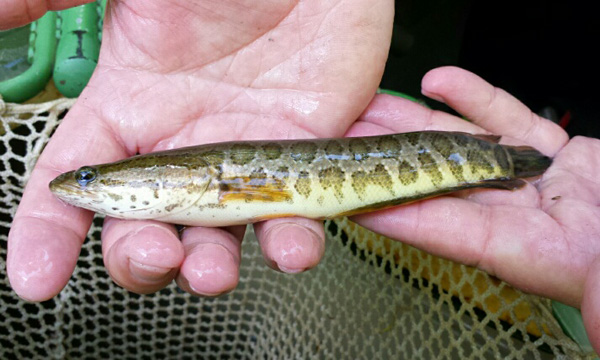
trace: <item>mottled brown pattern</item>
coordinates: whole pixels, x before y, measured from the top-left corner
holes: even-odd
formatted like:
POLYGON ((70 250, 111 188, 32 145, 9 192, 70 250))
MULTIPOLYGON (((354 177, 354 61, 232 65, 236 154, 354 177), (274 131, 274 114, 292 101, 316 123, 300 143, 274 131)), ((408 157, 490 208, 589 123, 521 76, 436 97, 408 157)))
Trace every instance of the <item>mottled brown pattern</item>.
POLYGON ((477 144, 480 151, 483 153, 487 152, 492 149, 492 145, 490 142, 481 140, 478 140, 478 144, 477 144))
POLYGON ((293 214, 318 219, 344 213, 363 212, 466 188, 487 187, 513 189, 525 183, 514 178, 515 162, 520 165, 519 174, 540 174, 551 161, 532 149, 510 148, 494 144, 497 138, 456 133, 423 132, 361 138, 244 142, 235 142, 203 145, 141 156, 109 164, 95 165, 98 172, 97 180, 87 186, 79 184, 74 172, 64 173, 50 184, 51 191, 75 205, 106 214, 123 218, 150 219, 163 212, 161 220, 185 225, 222 226, 241 224, 257 219, 293 214), (539 167, 528 170, 530 158, 539 167), (89 195, 92 191, 101 195, 95 198, 89 195))
POLYGON ((392 158, 396 157, 399 152, 400 152, 401 148, 400 142, 393 136, 383 136, 377 141, 376 148, 381 154, 383 158, 392 158))
POLYGON ((392 177, 386 168, 383 164, 378 164, 372 172, 370 177, 372 183, 381 187, 385 189, 393 195, 394 194, 393 183, 392 177))
POLYGON ((470 167, 474 173, 479 175, 480 179, 485 179, 494 172, 494 168, 481 152, 473 149, 468 151, 467 155, 468 163, 470 167))
MULTIPOLYGON (((219 204, 210 203, 203 205, 202 205, 197 208, 201 210, 208 209, 223 209, 227 208, 227 205, 223 204, 219 204)), ((236 207, 239 208, 239 207, 240 206, 236 207)))
POLYGON ((369 158, 370 147, 365 141, 360 138, 351 138, 348 143, 349 150, 354 156, 354 160, 361 161, 365 160, 369 158))
POLYGON ((317 203, 321 206, 322 206, 324 202, 324 198, 322 195, 317 198, 317 203))
POLYGON ((432 142, 432 147, 436 150, 441 154, 444 159, 448 159, 454 151, 454 146, 452 142, 448 137, 442 135, 438 135, 433 137, 432 142))
POLYGON ((367 172, 358 170, 351 174, 352 182, 352 186, 359 199, 364 199, 366 189, 368 184, 370 180, 367 172))
POLYGON ((407 161, 404 160, 400 162, 398 169, 399 171, 399 179, 403 185, 410 185, 416 182, 419 176, 418 169, 413 166, 407 161))
MULTIPOLYGON (((182 168, 193 169, 206 165, 206 160, 198 152, 196 147, 185 148, 170 150, 142 155, 139 155, 112 163, 103 165, 103 174, 106 175, 113 173, 137 171, 145 172, 149 168, 159 168, 173 165, 172 160, 172 156, 177 156, 179 160, 177 166, 182 168)), ((213 159, 215 162, 224 160, 223 156, 213 159)), ((117 179, 119 176, 115 176, 117 179)))
POLYGON ((267 175, 263 168, 259 168, 252 171, 249 176, 249 185, 254 186, 260 187, 261 186, 265 186, 267 182, 267 175))
POLYGON ((254 159, 256 155, 256 151, 255 147, 249 144, 243 143, 234 144, 231 149, 231 160, 233 164, 240 165, 245 165, 249 163, 254 159))
POLYGON ((424 152, 418 154, 418 160, 421 166, 421 168, 429 177, 434 186, 439 186, 443 179, 443 175, 438 167, 439 166, 431 154, 424 152))
POLYGON ((466 148, 470 143, 474 142, 474 139, 470 138, 467 137, 463 135, 458 134, 454 136, 451 136, 452 141, 453 141, 457 148, 466 148))
POLYGON ((123 199, 124 198, 120 195, 108 192, 107 195, 112 199, 115 201, 119 201, 123 199))
POLYGON ((305 162, 310 163, 315 159, 318 148, 316 144, 312 142, 308 141, 309 142, 297 142, 293 144, 290 148, 290 155, 292 159, 298 162, 305 162))
POLYGON ((325 152, 327 159, 331 160, 332 161, 337 161, 341 158, 344 151, 344 149, 340 143, 336 141, 329 141, 325 147, 325 152))
POLYGON ((407 133, 404 135, 408 141, 411 145, 416 146, 419 144, 420 136, 420 134, 418 133, 407 133))
MULTIPOLYGON (((433 137, 432 144, 433 148, 439 152, 441 156, 445 159, 451 173, 458 182, 465 182, 464 164, 466 161, 461 153, 461 148, 454 145, 459 141, 466 138, 463 136, 457 136, 449 137, 442 134, 438 134, 433 137)), ((466 145, 466 141, 465 143, 462 145, 466 145)))
POLYGON ((312 190, 311 183, 310 174, 306 171, 301 171, 298 173, 298 177, 294 186, 295 190, 301 195, 307 198, 310 196, 312 190))
POLYGON ((281 157, 283 149, 284 148, 280 145, 276 143, 271 142, 264 145, 263 148, 264 153, 267 160, 275 160, 281 157))
POLYGON ((173 203, 173 204, 168 205, 164 208, 166 212, 170 212, 177 207, 181 205, 177 203, 173 203))
POLYGON ((458 182, 465 182, 466 180, 464 176, 464 168, 462 165, 457 162, 453 160, 449 160, 447 163, 448 167, 449 167, 452 174, 458 182))
POLYGON ((275 172, 273 176, 274 176, 274 178, 285 180, 289 178, 289 167, 285 166, 280 166, 275 172))
POLYGON ((394 193, 392 177, 384 165, 378 163, 372 171, 368 172, 360 170, 354 172, 351 176, 352 182, 352 186, 356 194, 361 200, 365 198, 367 194, 367 187, 371 184, 378 186, 385 189, 393 195, 394 193))
POLYGON ((505 150, 500 145, 496 145, 494 149, 494 156, 503 173, 507 174, 510 170, 510 165, 509 163, 507 154, 505 150))
POLYGON ((104 178, 99 180, 100 183, 107 186, 112 187, 122 186, 126 184, 127 182, 123 180, 112 179, 108 178, 104 178))
POLYGON ((345 172, 338 167, 330 167, 320 171, 318 177, 319 175, 320 183, 324 190, 333 189, 335 197, 341 202, 344 197, 342 190, 345 179, 345 172))
POLYGON ((225 160, 226 156, 224 151, 214 150, 208 150, 210 151, 206 151, 199 154, 199 157, 205 159, 208 164, 215 166, 220 166, 225 160))

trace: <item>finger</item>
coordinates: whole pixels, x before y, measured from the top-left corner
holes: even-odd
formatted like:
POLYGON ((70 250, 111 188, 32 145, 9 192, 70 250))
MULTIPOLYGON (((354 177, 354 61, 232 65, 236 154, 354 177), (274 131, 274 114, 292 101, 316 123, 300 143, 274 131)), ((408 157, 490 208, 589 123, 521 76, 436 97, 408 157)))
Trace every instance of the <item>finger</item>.
POLYGON ((216 296, 233 290, 239 282, 239 269, 241 257, 241 238, 239 230, 236 235, 223 229, 211 228, 191 227, 184 230, 182 234, 182 241, 185 251, 185 259, 181 267, 177 280, 179 287, 192 294, 206 296, 216 296))
POLYGON ((444 112, 429 109, 413 101, 399 97, 383 94, 376 95, 358 120, 347 132, 346 136, 360 136, 379 135, 383 133, 395 133, 417 131, 456 131, 481 134, 487 132, 480 127, 474 124, 444 112))
POLYGON ((4 30, 25 25, 40 18, 49 10, 60 10, 94 1, 94 0, 15 0, 4 0, 2 3, 2 10, 0 13, 0 30, 4 30))
POLYGON ((111 161, 125 156, 122 148, 109 130, 102 126, 102 122, 80 106, 75 105, 57 130, 38 161, 29 181, 12 224, 8 239, 7 274, 13 289, 22 297, 31 301, 41 301, 53 297, 65 286, 74 269, 81 246, 92 220, 92 213, 63 203, 53 196, 48 189, 49 182, 62 172, 71 170, 86 163, 111 161))
POLYGON ((427 96, 445 103, 481 127, 495 134, 510 136, 538 149, 546 155, 553 156, 568 142, 568 134, 556 124, 540 117, 511 95, 501 89, 494 87, 476 75, 465 70, 454 67, 443 67, 427 72, 422 81, 422 93, 427 96))
POLYGON ((102 233, 102 243, 104 262, 109 273, 115 282, 126 289, 135 293, 144 294, 156 292, 170 283, 175 277, 184 258, 184 250, 174 226, 154 221, 127 221, 106 217, 102 233))
POLYGON ((285 218, 275 219, 255 224, 254 228, 263 253, 263 256, 268 265, 274 269, 289 273, 298 273, 313 268, 318 264, 324 254, 325 244, 325 234, 322 222, 303 218, 297 218, 285 218))
POLYGON ((531 293, 552 297, 570 303, 577 303, 582 293, 583 284, 581 275, 586 270, 573 263, 568 256, 563 255, 569 251, 560 226, 549 216, 536 208, 509 206, 488 206, 450 197, 440 197, 429 200, 378 212, 354 217, 354 221, 374 231, 392 238, 397 239, 436 255, 479 268, 531 293))

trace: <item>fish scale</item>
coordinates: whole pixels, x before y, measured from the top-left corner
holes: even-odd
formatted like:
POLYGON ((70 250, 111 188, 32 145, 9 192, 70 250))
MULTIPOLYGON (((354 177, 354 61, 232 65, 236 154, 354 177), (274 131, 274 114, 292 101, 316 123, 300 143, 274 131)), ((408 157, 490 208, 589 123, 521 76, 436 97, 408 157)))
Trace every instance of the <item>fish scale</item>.
POLYGON ((152 219, 186 225, 219 226, 251 223, 277 217, 298 216, 319 219, 368 212, 468 188, 481 187, 515 189, 525 184, 521 177, 539 175, 550 165, 551 160, 532 148, 500 145, 496 136, 431 131, 356 138, 237 142, 210 144, 142 155, 112 163, 88 166, 61 175, 51 182, 50 190, 65 202, 114 217, 128 219, 152 219))

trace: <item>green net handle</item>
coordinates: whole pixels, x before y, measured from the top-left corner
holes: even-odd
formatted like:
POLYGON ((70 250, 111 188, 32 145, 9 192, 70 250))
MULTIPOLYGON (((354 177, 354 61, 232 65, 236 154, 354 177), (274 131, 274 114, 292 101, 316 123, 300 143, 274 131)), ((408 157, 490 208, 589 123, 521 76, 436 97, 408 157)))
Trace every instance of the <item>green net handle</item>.
POLYGON ((31 63, 31 67, 21 74, 11 79, 0 82, 0 94, 5 102, 22 102, 34 96, 44 88, 51 76, 56 52, 56 21, 57 17, 55 12, 47 12, 44 16, 31 25, 31 46, 29 59, 31 63))
POLYGON ((54 70, 54 81, 58 90, 67 97, 78 97, 90 78, 96 66, 100 48, 99 25, 100 16, 97 2, 91 3, 68 9, 60 12, 61 22, 61 34, 56 55, 56 60, 54 70))

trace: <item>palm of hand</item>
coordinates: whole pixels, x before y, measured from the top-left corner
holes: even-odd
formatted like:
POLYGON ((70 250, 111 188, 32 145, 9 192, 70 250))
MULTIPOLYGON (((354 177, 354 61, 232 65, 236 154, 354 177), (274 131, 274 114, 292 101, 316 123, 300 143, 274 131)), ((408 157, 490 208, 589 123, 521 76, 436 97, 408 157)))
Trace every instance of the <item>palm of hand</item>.
POLYGON ((572 140, 556 155, 553 166, 549 169, 539 187, 541 198, 540 210, 546 215, 544 223, 539 224, 537 238, 542 240, 536 245, 532 236, 532 248, 541 265, 547 270, 546 277, 556 288, 549 286, 545 290, 542 282, 536 291, 555 297, 559 294, 559 299, 573 305, 580 305, 587 281, 591 280, 589 271, 600 256, 600 247, 595 240, 600 239, 600 184, 596 178, 600 172, 600 142, 596 139, 577 137, 572 140))
MULTIPOLYGON (((319 4, 298 4, 294 2, 278 2, 255 4, 245 9, 236 2, 225 3, 217 9, 207 9, 201 4, 191 5, 186 2, 172 4, 167 8, 145 2, 119 4, 107 20, 109 30, 99 66, 87 93, 91 107, 100 111, 100 119, 107 122, 112 132, 122 140, 129 153, 144 152, 199 143, 248 138, 284 138, 324 136, 341 136, 367 104, 376 88, 387 51, 385 40, 365 43, 357 41, 364 35, 359 28, 349 31, 339 26, 339 20, 348 11, 359 13, 363 10, 344 5, 338 10, 319 4), (351 43, 353 47, 353 56, 346 56, 343 51, 351 43), (149 30, 143 24, 149 22, 159 22, 149 30)), ((357 16, 357 24, 369 14, 357 16)))
MULTIPOLYGON (((518 191, 490 190, 470 190, 354 218, 358 223, 385 235, 398 239, 437 255, 478 267, 526 291, 546 296, 576 306, 580 305, 588 293, 589 281, 596 287, 592 270, 600 257, 600 249, 594 240, 600 238, 600 183, 595 179, 600 173, 600 140, 578 137, 568 142, 567 134, 550 121, 540 118, 510 95, 489 85, 476 76, 458 69, 442 68, 430 72, 423 80, 424 94, 442 101, 473 121, 467 122, 444 113, 426 110, 409 103, 403 105, 401 114, 395 116, 397 124, 387 120, 395 109, 365 111, 361 120, 350 129, 358 128, 358 132, 364 132, 377 125, 372 131, 409 131, 417 129, 463 131, 478 133, 488 131, 502 136, 502 142, 509 144, 530 145, 553 157, 553 164, 540 179, 518 191)), ((374 103, 384 101, 377 98, 374 103)))
MULTIPOLYGON (((93 214, 66 206, 52 197, 47 188, 48 182, 59 173, 82 165, 112 161, 135 154, 202 143, 251 138, 294 138, 341 136, 369 102, 379 82, 388 50, 392 19, 391 2, 380 2, 375 6, 362 1, 342 1, 334 5, 317 2, 276 1, 256 3, 249 1, 198 2, 174 1, 167 5, 144 1, 122 2, 114 1, 107 13, 101 54, 96 72, 42 154, 25 192, 9 235, 8 273, 12 286, 21 296, 31 300, 43 300, 53 296, 68 282, 93 214)), ((116 282, 132 291, 143 293, 157 291, 175 278, 183 289, 196 294, 215 295, 232 289, 237 283, 242 229, 213 229, 189 228, 179 237, 173 226, 150 221, 133 222, 108 219, 103 229, 103 254, 108 271, 116 282)), ((316 265, 322 253, 324 237, 322 226, 317 222, 304 219, 266 221, 257 227, 257 234, 269 265, 291 273, 316 265), (303 250, 295 253, 289 248, 303 250)))

